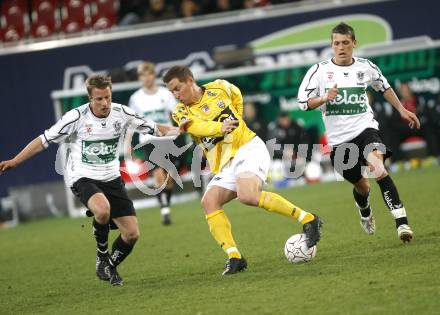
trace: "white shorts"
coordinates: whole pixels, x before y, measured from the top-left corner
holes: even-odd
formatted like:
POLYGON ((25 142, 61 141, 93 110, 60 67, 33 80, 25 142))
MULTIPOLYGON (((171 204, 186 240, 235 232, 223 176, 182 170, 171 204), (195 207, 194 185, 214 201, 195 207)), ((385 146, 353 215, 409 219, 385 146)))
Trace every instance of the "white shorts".
POLYGON ((206 190, 207 190, 212 186, 219 186, 236 192, 236 178, 240 173, 249 172, 256 175, 264 182, 266 181, 271 161, 270 155, 264 142, 259 137, 255 136, 254 138, 240 148, 236 153, 233 159, 226 164, 219 173, 216 174, 209 183, 206 190))

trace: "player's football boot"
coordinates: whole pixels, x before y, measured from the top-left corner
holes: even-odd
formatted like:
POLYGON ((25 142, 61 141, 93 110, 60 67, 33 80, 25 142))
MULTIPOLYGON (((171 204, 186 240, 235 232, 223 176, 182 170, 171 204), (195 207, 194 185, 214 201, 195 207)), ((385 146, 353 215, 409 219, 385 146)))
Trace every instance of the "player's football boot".
POLYGON ((413 232, 409 226, 410 225, 405 224, 401 224, 397 229, 398 236, 404 243, 408 242, 409 243, 413 237, 413 232))
POLYGON ((110 266, 108 261, 109 257, 107 256, 99 256, 99 254, 96 258, 96 273, 97 277, 101 280, 108 281, 110 280, 110 266))
POLYGON ((112 267, 108 270, 110 270, 110 280, 109 280, 111 285, 114 286, 119 286, 123 285, 123 280, 119 274, 118 273, 116 269, 116 267, 112 267))
POLYGON ((170 225, 172 222, 170 216, 170 214, 166 214, 162 215, 162 224, 165 225, 170 225))
POLYGON ((222 275, 231 275, 240 272, 244 271, 247 267, 247 263, 246 259, 242 257, 243 258, 229 258, 226 262, 226 264, 224 272, 223 271, 222 275))
POLYGON ((321 232, 320 230, 323 223, 322 219, 317 215, 312 213, 313 214, 315 218, 310 222, 303 225, 303 230, 306 235, 306 243, 309 248, 313 247, 320 240, 321 232))
POLYGON ((375 225, 375 221, 373 215, 371 207, 370 210, 370 215, 367 217, 363 217, 361 213, 361 209, 356 202, 356 206, 357 206, 359 210, 360 220, 360 224, 362 228, 366 233, 371 235, 375 233, 375 229, 376 229, 375 225))

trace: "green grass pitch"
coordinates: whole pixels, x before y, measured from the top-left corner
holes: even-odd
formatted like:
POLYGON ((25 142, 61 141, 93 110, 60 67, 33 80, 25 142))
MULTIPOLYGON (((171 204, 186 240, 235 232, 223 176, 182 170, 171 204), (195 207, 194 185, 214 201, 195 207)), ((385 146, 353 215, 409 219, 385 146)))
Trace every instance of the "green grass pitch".
POLYGON ((118 269, 126 282, 123 287, 113 287, 95 277, 94 268, 95 245, 91 232, 90 219, 49 219, 21 225, 16 228, 0 231, 0 314, 195 314, 363 314, 438 314, 440 307, 440 192, 440 166, 393 174, 415 234, 414 242, 404 245, 398 240, 393 220, 385 207, 378 186, 372 182, 371 201, 376 220, 377 231, 373 237, 362 232, 352 197, 351 186, 345 182, 334 182, 283 190, 279 192, 298 205, 319 213, 325 221, 322 238, 315 259, 308 263, 297 265, 289 264, 283 254, 284 243, 289 236, 301 231, 300 225, 284 217, 234 202, 226 207, 239 248, 248 260, 249 267, 246 272, 226 278, 220 276, 226 257, 210 235, 200 206, 197 201, 173 207, 174 225, 167 227, 160 225, 160 215, 157 208, 138 212, 141 231, 141 237, 132 254, 118 269))

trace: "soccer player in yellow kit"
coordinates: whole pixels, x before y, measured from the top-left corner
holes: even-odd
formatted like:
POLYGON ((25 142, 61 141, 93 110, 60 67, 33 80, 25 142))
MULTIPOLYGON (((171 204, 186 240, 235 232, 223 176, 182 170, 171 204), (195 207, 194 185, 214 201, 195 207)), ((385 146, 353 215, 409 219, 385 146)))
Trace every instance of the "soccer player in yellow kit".
POLYGON ((237 247, 232 235, 231 225, 223 209, 225 204, 235 198, 244 204, 263 208, 269 211, 284 215, 300 222, 307 237, 307 246, 312 247, 320 240, 320 227, 322 222, 319 216, 305 211, 290 202, 278 194, 262 190, 263 184, 266 180, 271 158, 264 142, 251 130, 247 127, 242 117, 243 109, 243 100, 240 90, 232 84, 224 80, 219 80, 198 86, 190 69, 184 66, 174 66, 165 75, 163 79, 169 89, 180 102, 176 107, 173 113, 173 118, 182 130, 190 134, 203 151, 209 163, 211 170, 215 175, 209 184, 201 201, 204 210, 211 234, 228 256, 228 260, 223 275, 233 274, 247 269, 247 263, 237 247))

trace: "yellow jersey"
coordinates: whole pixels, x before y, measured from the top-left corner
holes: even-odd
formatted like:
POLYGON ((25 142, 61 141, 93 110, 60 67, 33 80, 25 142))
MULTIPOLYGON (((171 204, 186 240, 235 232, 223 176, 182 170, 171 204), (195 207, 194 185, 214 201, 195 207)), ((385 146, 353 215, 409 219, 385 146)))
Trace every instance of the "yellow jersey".
POLYGON ((181 103, 177 104, 173 112, 172 116, 176 123, 188 133, 203 150, 213 173, 218 173, 222 168, 235 154, 239 148, 251 140, 256 134, 248 128, 242 117, 243 113, 243 99, 240 90, 232 84, 224 80, 217 80, 201 86, 204 90, 203 96, 198 102, 188 105, 181 103), (221 130, 222 125, 225 120, 239 120, 238 127, 228 134, 223 134, 221 130))

